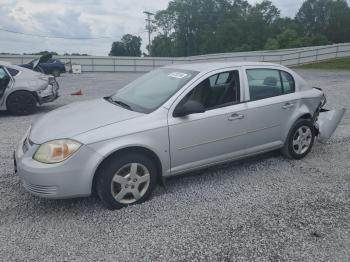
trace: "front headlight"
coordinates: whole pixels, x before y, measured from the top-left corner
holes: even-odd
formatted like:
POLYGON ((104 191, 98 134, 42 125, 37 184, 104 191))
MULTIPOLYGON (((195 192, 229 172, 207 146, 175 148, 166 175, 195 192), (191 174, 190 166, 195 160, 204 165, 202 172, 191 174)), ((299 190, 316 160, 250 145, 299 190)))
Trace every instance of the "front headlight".
POLYGON ((32 158, 40 162, 50 164, 61 162, 67 159, 68 158, 81 147, 82 144, 76 141, 68 139, 62 139, 58 140, 55 140, 47 142, 39 146, 39 147, 32 158))

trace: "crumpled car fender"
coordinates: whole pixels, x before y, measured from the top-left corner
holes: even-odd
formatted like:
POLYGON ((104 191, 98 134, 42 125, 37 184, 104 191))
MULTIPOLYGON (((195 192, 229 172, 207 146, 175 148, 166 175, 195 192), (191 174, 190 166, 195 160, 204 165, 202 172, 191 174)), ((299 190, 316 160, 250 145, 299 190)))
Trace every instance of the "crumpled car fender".
POLYGON ((344 115, 346 110, 345 108, 341 108, 343 109, 329 110, 322 110, 319 114, 318 118, 315 124, 315 127, 319 130, 318 139, 321 143, 326 143, 327 141, 332 135, 338 126, 344 115))

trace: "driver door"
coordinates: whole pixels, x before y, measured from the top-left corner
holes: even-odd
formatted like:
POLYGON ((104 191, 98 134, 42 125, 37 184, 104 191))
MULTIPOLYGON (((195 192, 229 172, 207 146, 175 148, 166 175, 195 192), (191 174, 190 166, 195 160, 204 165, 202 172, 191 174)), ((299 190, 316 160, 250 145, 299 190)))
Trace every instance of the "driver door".
POLYGON ((241 71, 236 69, 228 70, 214 73, 202 80, 193 87, 188 88, 177 100, 169 111, 168 121, 169 127, 170 152, 171 158, 171 173, 176 174, 203 167, 209 164, 224 161, 231 158, 235 152, 239 151, 245 148, 245 143, 242 137, 245 136, 245 120, 244 118, 246 107, 245 103, 240 103, 242 95, 240 77, 241 71), (200 103, 204 106, 206 111, 202 113, 191 114, 183 117, 174 117, 173 112, 177 107, 189 100, 195 101, 200 103))

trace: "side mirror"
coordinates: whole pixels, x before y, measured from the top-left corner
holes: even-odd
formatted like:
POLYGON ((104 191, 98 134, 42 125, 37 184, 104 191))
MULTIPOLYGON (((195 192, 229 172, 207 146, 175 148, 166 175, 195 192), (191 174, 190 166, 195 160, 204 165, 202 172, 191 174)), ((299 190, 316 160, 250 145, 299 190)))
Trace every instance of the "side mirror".
POLYGON ((196 101, 190 101, 192 100, 188 101, 184 104, 175 108, 173 115, 175 117, 181 117, 196 113, 203 113, 206 111, 203 105, 200 103, 196 101))

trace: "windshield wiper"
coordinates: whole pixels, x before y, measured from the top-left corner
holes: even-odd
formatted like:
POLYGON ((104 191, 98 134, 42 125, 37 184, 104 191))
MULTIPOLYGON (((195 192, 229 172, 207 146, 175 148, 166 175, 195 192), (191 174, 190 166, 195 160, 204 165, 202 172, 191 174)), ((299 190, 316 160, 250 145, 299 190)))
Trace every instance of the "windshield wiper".
POLYGON ((109 97, 106 99, 112 103, 119 105, 122 107, 132 111, 132 110, 131 106, 126 103, 119 100, 115 100, 111 98, 113 97, 109 97))

